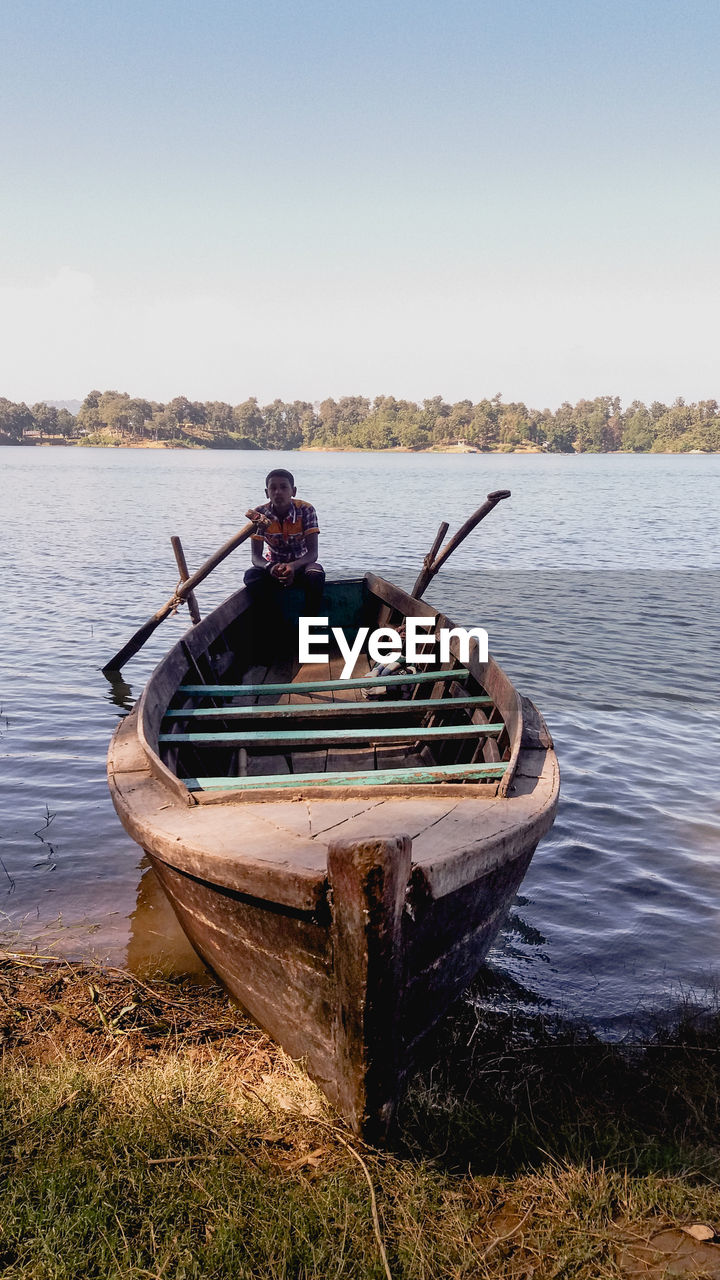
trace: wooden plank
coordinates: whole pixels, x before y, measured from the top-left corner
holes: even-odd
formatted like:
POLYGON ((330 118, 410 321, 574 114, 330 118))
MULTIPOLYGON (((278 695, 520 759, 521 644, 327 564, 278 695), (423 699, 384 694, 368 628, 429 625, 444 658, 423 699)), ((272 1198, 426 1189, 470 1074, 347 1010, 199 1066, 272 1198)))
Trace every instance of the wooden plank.
POLYGON ((310 1059, 321 1055, 323 1077, 332 1063, 332 1021, 334 1010, 334 986, 329 975, 327 930, 288 913, 263 910, 264 903, 243 901, 229 894, 218 895, 212 887, 185 877, 163 863, 153 863, 194 946, 253 1017, 293 1054, 310 1059))
MULTIPOLYGON (((178 536, 171 536, 171 543, 182 582, 186 582, 190 575, 180 537, 178 536)), ((186 596, 186 600, 193 625, 197 624, 201 621, 201 617, 197 600, 194 591, 189 591, 186 596)))
MULTIPOLYGON (((374 747, 367 745, 345 747, 340 749, 330 747, 327 754, 326 769, 328 773, 342 774, 364 772, 375 769, 376 763, 374 747)), ((349 688, 342 687, 332 692, 333 704, 336 710, 345 715, 360 704, 367 712, 368 704, 362 696, 362 691, 353 685, 349 688)), ((338 653, 330 660, 330 674, 333 679, 340 677, 343 667, 343 659, 338 653)), ((364 674, 369 671, 367 654, 360 654, 356 663, 353 674, 364 674)), ((371 708, 370 717, 374 716, 371 708)))
POLYGON ((530 860, 535 845, 531 844, 514 857, 506 856, 490 863, 486 871, 469 880, 454 891, 434 900, 421 891, 409 895, 411 909, 402 923, 407 974, 414 977, 433 966, 456 946, 461 935, 468 936, 505 911, 512 901, 530 860))
POLYGON ((219 707, 175 709, 167 711, 163 720, 206 719, 268 718, 275 719, 289 719, 306 716, 314 718, 405 713, 411 716, 420 716, 437 710, 472 709, 492 706, 492 699, 487 696, 475 696, 467 695, 462 697, 415 700, 404 700, 352 701, 344 699, 338 702, 306 702, 298 701, 260 706, 226 706, 219 707))
POLYGON ((327 749, 321 750, 297 751, 292 752, 293 774, 316 773, 322 773, 326 770, 328 753, 327 749))
POLYGON ((420 756, 409 751, 407 744, 398 744, 396 745, 378 745, 375 749, 375 768, 379 770, 388 770, 396 768, 403 768, 422 767, 424 763, 420 756))
MULTIPOLYGON (((293 681, 293 689, 298 691, 282 696, 283 703, 287 700, 288 707, 292 715, 295 705, 305 705, 308 697, 322 699, 320 704, 323 708, 332 706, 333 698, 332 692, 306 694, 306 686, 310 683, 323 683, 335 677, 328 661, 321 663, 308 663, 301 666, 293 681)), ((324 746, 307 751, 293 750, 290 756, 290 771, 295 774, 314 773, 324 773, 327 768, 327 747, 324 746)))
POLYGON ((270 704, 276 704, 277 700, 276 689, 281 686, 286 687, 290 683, 295 663, 289 658, 280 658, 275 661, 268 668, 261 687, 258 691, 258 705, 266 706, 270 704))
MULTIPOLYGON (((287 775, 291 772, 289 760, 285 754, 270 754, 262 750, 252 754, 246 749, 253 745, 263 748, 269 744, 264 741, 262 735, 258 735, 253 740, 252 736, 244 745, 247 752, 246 769, 247 776, 287 775)), ((280 658, 266 669, 261 689, 266 690, 272 688, 275 684, 289 680, 293 670, 292 659, 280 658)), ((266 692, 258 694, 256 705, 261 714, 267 711, 268 706, 276 706, 276 695, 266 692)), ((233 770, 237 777, 240 768, 233 770)))
POLYGON ((386 1134, 397 1104, 400 1063, 399 1015, 402 986, 402 917, 411 864, 411 841, 406 835, 356 842, 340 840, 328 846, 328 875, 332 892, 332 936, 337 1004, 333 1030, 338 1069, 338 1106, 355 1131, 376 1142, 386 1134))
POLYGON ((359 747, 346 747, 342 750, 328 749, 326 769, 329 773, 342 774, 358 772, 364 772, 375 769, 376 762, 374 748, 366 746, 359 747))
POLYGON ((336 686, 332 691, 333 702, 349 703, 365 702, 362 691, 367 685, 367 680, 370 676, 371 665, 366 653, 360 653, 349 679, 342 679, 345 661, 339 653, 331 656, 329 666, 329 676, 336 686), (355 684, 359 680, 363 681, 361 685, 355 684))
MULTIPOLYGON (((404 674, 375 677, 365 676, 334 680, 302 682, 302 693, 369 687, 373 685, 398 685, 452 679, 463 680, 471 674, 467 668, 458 667, 447 669, 431 670, 419 672, 414 675, 404 674)), ((254 694, 298 693, 297 682, 291 683, 266 684, 257 686, 251 685, 196 685, 186 684, 178 686, 177 693, 198 696, 230 696, 254 694)))
MULTIPOLYGON (((238 771, 231 779, 237 786, 239 778, 246 776, 250 777, 271 775, 275 776, 290 775, 290 767, 287 757, 281 754, 271 755, 248 755, 246 762, 246 775, 240 775, 238 771)), ((241 780, 240 785, 244 785, 241 780)))
MULTIPOLYGON (((228 776, 247 776, 249 761, 246 748, 240 746, 236 753, 229 752, 227 770, 228 776)), ((267 668, 263 666, 254 666, 245 671, 242 679, 245 684, 254 684, 262 681, 267 675, 267 668)), ((237 707, 232 709, 242 712, 251 706, 254 708, 257 703, 257 695, 249 695, 245 697, 239 696, 233 700, 237 707)), ((218 709, 218 703, 214 700, 213 709, 218 709)), ((225 711, 232 710, 226 704, 225 711)))
MULTIPOLYGON (((473 754, 472 763, 483 761, 489 763, 501 760, 502 753, 495 738, 483 736, 478 743, 473 754)), ((482 727, 491 718, 479 707, 472 715, 473 722, 482 727)))
POLYGON ((426 739, 455 740, 472 739, 486 735, 499 736, 506 726, 499 722, 480 726, 470 724, 449 726, 380 728, 373 726, 359 728, 250 731, 176 733, 160 734, 159 741, 177 744, 185 742, 197 745, 227 745, 284 746, 288 748, 337 744, 358 744, 377 741, 384 742, 412 742, 426 739))
MULTIPOLYGON (((243 677, 243 684, 236 687, 236 692, 234 696, 234 705, 242 709, 257 705, 258 691, 262 686, 263 677, 267 675, 267 667, 256 665, 247 670, 243 677)), ((213 709, 217 707, 216 702, 213 709)))
POLYGON ((224 777, 208 778, 183 778, 184 785, 191 791, 204 790, 257 790, 263 788, 298 788, 306 784, 316 786, 365 786, 422 783, 478 781, 502 778, 508 766, 504 761, 493 765, 459 765, 373 771, 343 774, 331 773, 319 774, 313 773, 233 779, 224 777))

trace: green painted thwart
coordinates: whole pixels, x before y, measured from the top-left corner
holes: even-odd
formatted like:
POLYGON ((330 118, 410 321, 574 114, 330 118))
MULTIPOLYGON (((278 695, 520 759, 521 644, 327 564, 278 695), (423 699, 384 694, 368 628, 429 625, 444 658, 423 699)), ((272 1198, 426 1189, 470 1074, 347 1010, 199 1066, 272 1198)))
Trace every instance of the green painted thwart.
POLYGON ((454 765, 359 772, 342 772, 269 775, 246 777, 184 778, 184 782, 190 791, 207 790, 253 790, 325 786, 349 786, 388 785, 410 783, 422 783, 431 784, 439 782, 488 781, 502 778, 507 768, 507 763, 478 765, 454 765))
POLYGON ((461 680, 470 676, 467 668, 454 668, 419 672, 414 675, 404 674, 373 677, 369 676, 333 680, 267 684, 225 685, 215 684, 199 685, 185 684, 178 687, 177 693, 208 697, 225 696, 263 696, 271 694, 300 693, 389 686, 409 685, 453 679, 461 680))

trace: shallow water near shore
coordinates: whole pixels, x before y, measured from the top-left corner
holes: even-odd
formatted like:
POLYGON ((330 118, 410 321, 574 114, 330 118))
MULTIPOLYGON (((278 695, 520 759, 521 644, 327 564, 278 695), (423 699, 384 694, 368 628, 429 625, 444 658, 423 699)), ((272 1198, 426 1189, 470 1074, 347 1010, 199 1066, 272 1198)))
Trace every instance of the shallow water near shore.
MULTIPOLYGON (((99 669, 173 590, 178 577, 168 539, 180 533, 191 570, 244 523, 244 510, 262 497, 264 475, 271 466, 287 466, 297 474, 299 495, 312 498, 321 516, 321 558, 331 577, 375 571, 409 588, 442 518, 455 530, 491 489, 510 488, 513 493, 463 545, 426 594, 459 624, 486 626, 494 656, 544 713, 556 742, 563 779, 559 818, 534 859, 490 964, 498 989, 620 1030, 646 1007, 671 1002, 690 990, 708 1001, 717 989, 720 929, 720 736, 716 666, 720 625, 720 532, 716 515, 720 458, 683 456, 353 455, 4 448, 0 453, 0 484, 4 516, 4 640, 0 671, 0 919, 3 946, 187 972, 196 963, 137 848, 124 833, 108 797, 104 762, 109 736, 161 655, 188 625, 187 612, 167 621, 125 670, 126 688, 110 688, 99 669)), ((243 547, 197 591, 203 614, 238 585, 250 556, 243 547)))

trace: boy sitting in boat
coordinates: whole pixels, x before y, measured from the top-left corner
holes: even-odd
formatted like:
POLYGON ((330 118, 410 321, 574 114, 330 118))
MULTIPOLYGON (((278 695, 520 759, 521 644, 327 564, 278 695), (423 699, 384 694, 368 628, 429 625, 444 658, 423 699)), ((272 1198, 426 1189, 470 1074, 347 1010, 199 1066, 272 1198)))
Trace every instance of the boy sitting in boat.
POLYGON ((255 599, 264 598, 269 603, 276 589, 296 584, 304 588, 308 614, 318 613, 325 583, 325 571, 317 559, 319 527, 316 511, 309 502, 297 498, 293 474, 284 469, 274 469, 267 475, 265 491, 269 501, 247 513, 250 520, 259 514, 258 528, 251 538, 252 566, 244 574, 244 583, 255 599))

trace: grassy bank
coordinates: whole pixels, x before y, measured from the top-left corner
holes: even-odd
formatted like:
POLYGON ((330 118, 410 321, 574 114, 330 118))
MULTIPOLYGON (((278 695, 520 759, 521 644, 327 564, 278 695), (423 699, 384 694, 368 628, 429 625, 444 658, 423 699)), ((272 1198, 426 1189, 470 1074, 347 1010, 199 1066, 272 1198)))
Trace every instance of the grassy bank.
POLYGON ((539 1018, 479 1014, 466 1005, 448 1021, 404 1104, 397 1138, 388 1152, 366 1148, 348 1133, 306 1076, 214 988, 162 981, 144 984, 123 974, 8 957, 0 964, 0 1028, 5 1052, 0 1107, 4 1191, 0 1200, 0 1275, 31 1280, 77 1277, 352 1277, 435 1278, 665 1275, 668 1257, 688 1256, 686 1274, 720 1275, 720 1244, 694 1241, 682 1227, 720 1223, 718 1020, 687 1018, 635 1048, 603 1045, 587 1032, 539 1018))

